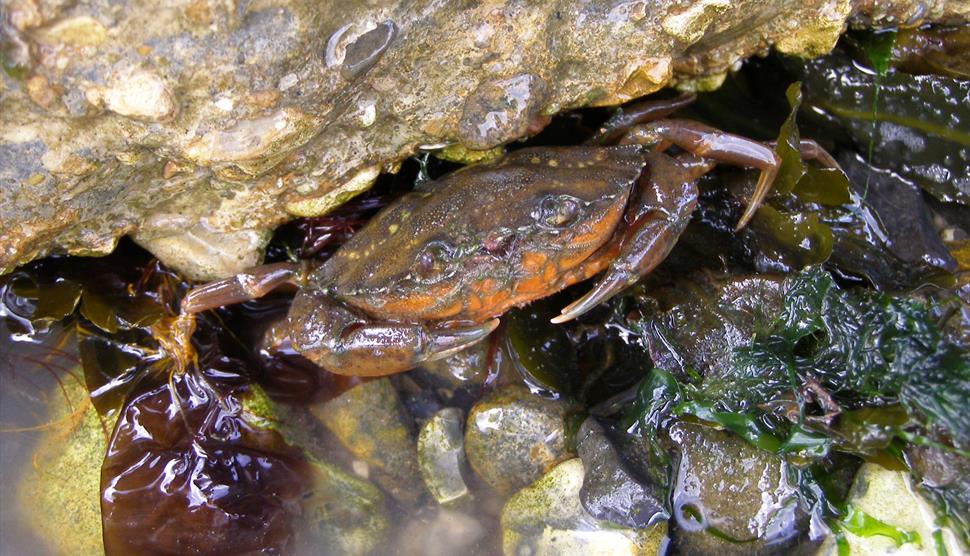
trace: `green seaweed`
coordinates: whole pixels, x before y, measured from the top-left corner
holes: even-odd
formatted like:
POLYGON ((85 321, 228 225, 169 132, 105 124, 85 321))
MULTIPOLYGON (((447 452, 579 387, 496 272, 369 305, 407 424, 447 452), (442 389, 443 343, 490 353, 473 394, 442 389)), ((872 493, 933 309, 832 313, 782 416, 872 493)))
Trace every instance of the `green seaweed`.
MULTIPOLYGON (((839 522, 839 526, 845 530, 859 537, 883 536, 892 540, 897 548, 907 543, 914 543, 921 546, 921 538, 917 532, 909 531, 885 523, 850 505, 847 505, 839 522)), ((840 545, 840 555, 842 550, 840 545)))
POLYGON ((843 406, 885 405, 899 401, 920 424, 942 429, 962 451, 970 444, 970 415, 964 403, 970 396, 970 361, 962 351, 944 341, 927 305, 921 301, 870 292, 847 292, 839 289, 827 273, 813 270, 786 279, 783 309, 767 333, 755 338, 751 345, 735 349, 729 373, 712 377, 692 387, 693 404, 679 407, 679 411, 725 426, 766 449, 777 452, 783 444, 765 440, 762 430, 752 428, 750 416, 742 420, 722 415, 728 413, 761 412, 761 407, 788 397, 806 404, 799 387, 807 380, 817 381, 843 406))
POLYGON ((897 31, 894 29, 883 29, 863 32, 858 34, 860 43, 865 52, 866 56, 873 71, 878 75, 885 75, 888 71, 891 64, 893 51, 896 41, 897 31))
POLYGON ((771 203, 760 207, 750 227, 757 244, 759 267, 780 270, 799 270, 811 265, 825 263, 832 254, 834 242, 833 230, 828 222, 823 221, 811 208, 797 205, 815 203, 830 207, 838 207, 850 204, 849 181, 839 168, 822 167, 818 164, 805 164, 800 147, 802 141, 796 119, 802 101, 801 82, 793 82, 785 92, 790 109, 786 118, 780 127, 775 143, 775 152, 781 163, 773 185, 771 203))
POLYGON ((674 409, 674 413, 680 415, 691 415, 703 421, 716 424, 736 434, 758 448, 775 453, 779 453, 782 445, 780 440, 769 432, 760 424, 755 416, 744 412, 720 411, 715 408, 716 404, 711 401, 703 401, 689 400, 680 404, 674 409))
POLYGON ((805 173, 798 181, 793 191, 796 196, 804 203, 815 203, 826 206, 833 207, 850 204, 852 200, 850 195, 848 180, 845 174, 839 168, 829 168, 812 165, 806 165, 805 173))
POLYGON ((796 122, 796 116, 802 100, 801 86, 800 82, 795 82, 788 87, 786 94, 791 109, 788 116, 780 127, 776 143, 775 151, 781 160, 781 163, 773 186, 775 193, 791 193, 795 188, 797 183, 805 173, 806 166, 802 159, 799 149, 800 139, 799 131, 796 122))
POLYGON ((809 212, 781 212, 770 206, 766 205, 759 208, 755 218, 751 224, 751 230, 759 236, 758 242, 762 256, 789 269, 799 269, 826 262, 832 254, 834 239, 832 229, 818 218, 817 214, 809 212))
POLYGON ((35 330, 45 329, 53 323, 62 320, 73 312, 81 297, 82 289, 78 282, 61 276, 48 277, 29 272, 21 271, 4 278, 4 284, 0 285, 0 290, 4 290, 4 295, 19 298, 21 307, 26 309, 21 316, 28 320, 35 330))
POLYGON ((970 361, 962 351, 944 341, 927 304, 918 300, 870 292, 841 291, 826 272, 812 270, 785 280, 785 306, 770 334, 735 352, 733 375, 704 385, 704 393, 735 409, 747 409, 769 401, 808 379, 819 381, 842 404, 861 405, 898 400, 926 425, 941 427, 963 449, 970 445, 970 414, 964 402, 970 397, 970 361))
POLYGON ((892 66, 903 72, 916 75, 935 75, 965 79, 970 78, 970 24, 950 26, 923 26, 915 28, 900 29, 897 33, 892 53, 892 66))
POLYGON ((4 51, 3 48, 0 48, 0 65, 9 77, 17 81, 23 81, 27 78, 31 71, 29 67, 16 64, 4 51))
POLYGON ((970 137, 966 123, 970 115, 965 99, 970 85, 967 80, 936 75, 911 75, 891 69, 882 74, 864 69, 841 49, 831 55, 807 62, 791 62, 796 75, 802 80, 805 110, 801 113, 810 123, 827 128, 830 136, 845 146, 867 154, 866 160, 875 166, 892 170, 942 201, 970 204, 970 181, 966 175, 970 137))
POLYGON ((682 400, 681 388, 676 379, 669 373, 660 369, 654 369, 641 381, 632 404, 628 408, 620 424, 628 431, 635 431, 645 439, 642 445, 645 449, 644 456, 646 460, 643 471, 647 478, 655 485, 670 486, 670 470, 672 462, 670 454, 664 447, 662 432, 667 426, 673 414, 674 407, 682 400))
MULTIPOLYGON (((840 451, 902 468, 906 446, 924 446, 960 459, 970 457, 970 414, 965 401, 970 398, 970 356, 946 340, 937 323, 938 312, 934 303, 907 296, 838 288, 830 274, 815 268, 786 278, 783 284, 783 305, 770 322, 759 327, 747 345, 734 345, 730 363, 723 371, 702 376, 689 371, 681 380, 664 369, 653 369, 641 383, 622 423, 654 447, 673 419, 697 420, 732 432, 760 449, 793 458, 801 467, 796 473, 802 503, 823 516, 838 517, 834 524, 858 535, 885 534, 900 542, 913 542, 912 537, 847 507, 825 484, 826 471, 814 468, 840 451)), ((960 532, 970 513, 965 489, 957 486, 924 490, 960 532)), ((662 454, 653 462, 666 472, 670 457, 662 454)), ((650 328, 642 322, 637 328, 642 332, 650 328)))
MULTIPOLYGON (((863 46, 875 73, 872 90, 873 96, 871 111, 871 119, 870 136, 867 145, 867 163, 872 164, 873 152, 879 131, 877 124, 877 116, 879 112, 879 102, 882 83, 889 69, 892 51, 895 42, 896 34, 895 30, 882 30, 866 33, 862 42, 863 46)), ((868 191, 869 179, 867 175, 865 190, 863 194, 863 199, 868 191)))

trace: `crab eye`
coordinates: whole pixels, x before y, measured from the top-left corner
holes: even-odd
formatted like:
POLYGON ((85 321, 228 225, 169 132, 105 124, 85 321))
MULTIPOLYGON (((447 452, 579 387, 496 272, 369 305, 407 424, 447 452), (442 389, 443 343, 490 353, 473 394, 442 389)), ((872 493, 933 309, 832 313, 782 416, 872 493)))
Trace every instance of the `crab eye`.
POLYGON ((449 269, 453 267, 454 257, 454 247, 443 241, 434 241, 427 244, 418 254, 412 268, 412 276, 422 282, 433 283, 448 275, 449 269))
POLYGON ((564 229, 572 225, 581 213, 582 201, 575 197, 568 195, 551 195, 543 198, 537 207, 532 213, 533 217, 540 226, 553 229, 564 229))

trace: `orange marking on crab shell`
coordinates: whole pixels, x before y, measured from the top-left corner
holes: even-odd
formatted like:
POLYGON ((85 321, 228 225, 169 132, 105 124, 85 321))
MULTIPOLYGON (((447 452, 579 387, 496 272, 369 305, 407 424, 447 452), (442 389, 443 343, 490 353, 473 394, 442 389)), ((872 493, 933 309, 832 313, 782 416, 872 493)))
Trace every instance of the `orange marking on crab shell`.
POLYGON ((523 297, 534 298, 550 292, 550 283, 555 277, 558 272, 556 262, 543 253, 539 252, 524 252, 521 258, 519 268, 520 279, 514 284, 513 289, 517 295, 516 300, 527 300, 523 297))
POLYGON ((477 284, 474 288, 477 291, 482 294, 486 294, 493 293, 496 289, 495 284, 496 286, 496 281, 490 278, 486 278, 477 284))
POLYGON ((573 245, 580 245, 588 243, 597 244, 601 244, 608 240, 616 229, 625 210, 625 204, 617 203, 613 203, 606 213, 600 218, 590 222, 588 230, 585 233, 575 236, 572 241, 573 245))
POLYGON ((433 295, 427 294, 424 295, 412 294, 405 296, 389 298, 381 305, 374 308, 378 315, 384 317, 391 317, 397 315, 422 315, 426 312, 438 302, 438 298, 433 295))
POLYGON ((544 265, 548 258, 545 254, 538 252, 523 252, 521 259, 521 263, 520 267, 522 272, 528 274, 537 274, 544 265))
POLYGON ((578 250, 568 254, 564 254, 556 259, 557 265, 557 273, 560 274, 576 267, 583 263, 593 254, 588 250, 578 250))
POLYGON ((608 249, 602 250, 590 257, 586 259, 579 265, 563 273, 560 278, 559 284, 561 288, 564 288, 592 277, 604 270, 615 260, 620 249, 614 245, 608 249))
POLYGON ((543 270, 542 277, 546 283, 548 288, 553 281, 559 273, 558 269, 558 265, 553 261, 549 261, 545 266, 543 270))
POLYGON ((437 310, 432 313, 427 314, 427 318, 435 319, 435 320, 448 318, 460 314, 464 307, 464 302, 460 299, 456 299, 454 302, 437 310))
POLYGON ((468 284, 468 297, 476 297, 480 299, 494 294, 498 290, 497 285, 495 280, 491 278, 487 278, 468 284))
POLYGON ((520 297, 525 295, 533 298, 538 297, 546 293, 551 293, 549 281, 539 274, 534 274, 516 283, 514 289, 515 293, 520 297))
POLYGON ((367 308, 373 315, 383 318, 405 318, 412 319, 417 318, 430 320, 443 319, 455 316, 462 311, 464 304, 461 300, 457 300, 447 305, 442 305, 443 300, 447 299, 452 286, 448 283, 443 283, 422 294, 412 293, 402 296, 387 298, 383 304, 367 308))
POLYGON ((466 298, 465 309, 466 313, 476 316, 480 314, 483 308, 483 304, 480 298, 476 295, 471 295, 466 298))
POLYGON ((495 294, 482 298, 481 302, 483 306, 482 310, 484 313, 491 314, 497 311, 503 312, 510 306, 508 303, 510 296, 510 291, 504 290, 495 293, 495 294))
POLYGON ((490 278, 486 278, 472 285, 470 296, 476 298, 476 310, 480 316, 491 315, 499 304, 508 298, 509 292, 503 290, 495 279, 490 278))

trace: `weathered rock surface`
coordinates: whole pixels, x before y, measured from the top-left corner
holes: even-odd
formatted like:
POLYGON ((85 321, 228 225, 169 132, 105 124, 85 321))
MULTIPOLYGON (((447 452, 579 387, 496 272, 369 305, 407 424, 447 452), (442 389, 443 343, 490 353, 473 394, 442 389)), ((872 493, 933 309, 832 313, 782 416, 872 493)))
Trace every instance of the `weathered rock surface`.
POLYGON ((48 253, 106 254, 125 233, 195 279, 225 275, 258 261, 270 229, 293 216, 324 213, 418 150, 454 145, 483 150, 536 131, 551 114, 579 106, 617 104, 674 83, 686 88, 713 85, 738 60, 771 48, 808 57, 828 51, 849 21, 872 24, 969 19, 970 1, 780 0, 634 0, 578 4, 568 1, 463 3, 417 2, 312 2, 308 0, 262 0, 224 3, 213 0, 132 1, 123 6, 96 1, 2 0, 2 61, 6 71, 0 77, 0 272, 48 253))
POLYGON ((468 499, 470 492, 463 476, 463 471, 467 464, 464 448, 464 439, 462 429, 463 416, 460 409, 451 407, 440 410, 423 425, 418 437, 418 461, 423 479, 428 490, 439 504, 452 504, 468 499))
POLYGON ((783 554, 791 551, 808 526, 808 516, 801 512, 796 501, 796 489, 789 477, 786 461, 776 455, 760 450, 733 434, 704 426, 681 422, 673 425, 669 434, 681 453, 672 495, 673 517, 678 526, 674 531, 673 543, 681 553, 702 555, 763 554, 783 554))
POLYGON ((539 478, 552 467, 570 457, 566 444, 565 417, 568 406, 563 401, 546 399, 534 395, 524 386, 513 386, 487 393, 469 412, 465 429, 465 450, 470 466, 483 481, 500 493, 509 494, 539 478))
POLYGON ((643 528, 629 528, 595 518, 586 511, 580 501, 580 491, 584 482, 585 466, 578 457, 561 463, 532 484, 513 495, 503 508, 501 520, 503 551, 509 555, 605 556, 612 555, 651 556, 665 553, 667 525, 665 521, 643 528))
POLYGON ((387 377, 360 383, 334 399, 310 407, 310 411, 363 466, 365 476, 372 474, 375 482, 397 499, 411 504, 424 494, 417 459, 417 450, 410 419, 396 391, 387 377))

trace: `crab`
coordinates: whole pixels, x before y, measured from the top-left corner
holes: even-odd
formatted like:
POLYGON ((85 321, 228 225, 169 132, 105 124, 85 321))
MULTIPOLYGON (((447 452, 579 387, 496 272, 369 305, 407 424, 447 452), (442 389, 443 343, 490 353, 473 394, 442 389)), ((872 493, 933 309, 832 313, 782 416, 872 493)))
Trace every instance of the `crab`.
MULTIPOLYGON (((760 170, 759 180, 737 227, 745 226, 768 192, 781 162, 771 146, 687 120, 666 118, 692 99, 684 98, 645 102, 626 110, 584 146, 519 149, 495 162, 466 167, 420 187, 387 206, 315 270, 284 263, 264 265, 246 273, 194 288, 183 301, 183 311, 188 314, 261 296, 285 282, 296 283, 299 289, 288 313, 288 332, 295 349, 328 371, 344 375, 377 376, 409 370, 427 361, 443 358, 484 339, 496 328, 503 313, 600 274, 591 290, 566 307, 552 320, 558 324, 574 319, 638 281, 665 259, 686 227, 698 200, 697 179, 720 162, 760 170), (667 154, 676 145, 679 154, 667 154)), ((799 148, 804 158, 813 158, 832 166, 832 158, 813 141, 803 140, 799 148)))

